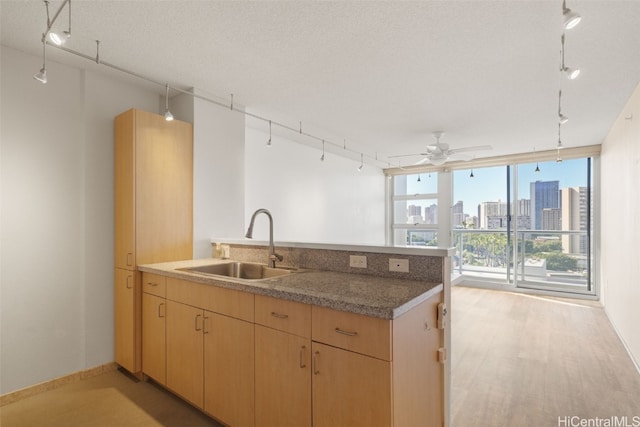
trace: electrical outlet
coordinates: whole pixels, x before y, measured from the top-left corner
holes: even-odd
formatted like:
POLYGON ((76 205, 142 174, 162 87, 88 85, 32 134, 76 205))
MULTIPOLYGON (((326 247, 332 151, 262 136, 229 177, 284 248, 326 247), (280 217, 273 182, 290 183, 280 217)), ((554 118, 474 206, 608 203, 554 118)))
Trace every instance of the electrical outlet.
POLYGON ((365 256, 350 255, 350 267, 357 268, 367 268, 367 257, 365 256))
POLYGON ((407 259, 396 259, 390 258, 389 261, 389 271, 394 272, 403 272, 408 273, 409 271, 409 260, 407 259))

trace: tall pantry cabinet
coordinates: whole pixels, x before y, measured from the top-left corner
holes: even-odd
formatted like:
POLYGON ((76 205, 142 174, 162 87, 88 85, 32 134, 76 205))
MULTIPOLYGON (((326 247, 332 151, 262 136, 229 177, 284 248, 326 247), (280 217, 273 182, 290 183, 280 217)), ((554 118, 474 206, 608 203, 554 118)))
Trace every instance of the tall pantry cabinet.
POLYGON ((167 123, 163 116, 134 109, 130 109, 115 118, 114 188, 115 214, 115 362, 132 373, 139 373, 142 369, 141 360, 142 278, 136 267, 141 264, 190 259, 193 257, 193 129, 192 124, 176 120, 167 123))

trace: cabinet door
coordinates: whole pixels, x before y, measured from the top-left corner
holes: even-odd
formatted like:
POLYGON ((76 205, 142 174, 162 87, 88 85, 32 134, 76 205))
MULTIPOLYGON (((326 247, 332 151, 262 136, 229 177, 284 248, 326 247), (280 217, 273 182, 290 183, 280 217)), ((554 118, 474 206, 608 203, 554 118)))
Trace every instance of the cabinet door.
POLYGON ((255 388, 256 410, 255 415, 256 427, 300 427, 311 426, 311 340, 262 326, 255 325, 255 388))
POLYGON ((193 159, 192 124, 176 120, 168 123, 163 116, 142 111, 135 110, 135 203, 136 263, 141 264, 192 259, 193 251, 192 233, 193 227, 193 159))
POLYGON ((161 384, 166 385, 166 342, 165 327, 166 299, 147 293, 143 293, 142 300, 142 366, 143 372, 161 384))
POLYGON ((205 411, 226 424, 232 426, 251 427, 254 423, 254 324, 211 312, 205 311, 206 320, 204 334, 205 348, 204 352, 205 362, 205 400, 204 407, 205 411))
POLYGON ((203 310, 172 301, 167 300, 166 323, 166 363, 167 387, 175 392, 199 408, 203 408, 203 335, 202 331, 204 319, 203 310))
POLYGON ((114 201, 115 205, 114 218, 115 238, 114 245, 115 267, 118 268, 131 270, 135 268, 135 228, 134 220, 135 216, 134 185, 134 110, 129 111, 115 117, 114 136, 114 201))
POLYGON ((140 372, 140 346, 138 337, 140 333, 140 317, 137 308, 139 304, 139 280, 137 280, 137 273, 129 270, 115 269, 114 298, 115 317, 114 334, 115 362, 132 373, 140 372))
POLYGON ((313 399, 313 427, 353 426, 384 427, 391 427, 391 368, 389 362, 314 342, 312 343, 313 359, 312 393, 313 399))

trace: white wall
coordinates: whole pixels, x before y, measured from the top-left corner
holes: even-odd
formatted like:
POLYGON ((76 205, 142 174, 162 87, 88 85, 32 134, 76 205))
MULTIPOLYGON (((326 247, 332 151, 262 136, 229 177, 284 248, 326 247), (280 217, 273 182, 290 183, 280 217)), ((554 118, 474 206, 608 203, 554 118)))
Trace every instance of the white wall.
POLYGON ((194 98, 194 240, 194 258, 210 257, 212 253, 211 240, 214 236, 238 238, 244 234, 244 193, 245 171, 244 159, 245 117, 242 113, 221 107, 198 98, 194 98))
POLYGON ((640 86, 638 86, 617 120, 602 146, 601 165, 601 276, 602 295, 606 313, 633 357, 636 365, 640 367, 640 284, 640 264, 638 260, 638 247, 640 243, 640 196, 638 190, 640 184, 640 86))
MULTIPOLYGON (((0 394, 113 361, 113 117, 131 107, 163 113, 163 97, 137 86, 96 72, 84 71, 47 61, 49 82, 44 86, 31 78, 41 68, 41 59, 3 46, 0 53, 0 296, 0 394)), ((384 178, 380 170, 367 166, 361 174, 355 170, 359 163, 328 154, 325 163, 319 162, 320 151, 275 137, 273 149, 265 151, 266 134, 244 128, 244 116, 195 99, 192 112, 184 99, 176 99, 176 118, 185 113, 194 117, 194 256, 209 256, 211 237, 242 237, 252 212, 259 207, 269 208, 274 213, 276 240, 370 244, 384 244, 384 178)), ((256 239, 266 239, 268 226, 264 218, 256 226, 256 239)))
MULTIPOLYGON (((278 241, 385 245, 385 177, 380 169, 366 164, 361 173, 356 170, 360 163, 327 152, 323 163, 319 160, 322 154, 320 150, 302 145, 274 135, 271 148, 266 147, 268 133, 247 127, 245 144, 246 164, 246 197, 245 218, 248 225, 252 213, 259 208, 269 208, 274 218, 274 239, 278 241)), ((256 221, 254 239, 268 240, 268 220, 262 214, 256 221)))
POLYGON ((5 393, 50 379, 113 361, 113 116, 132 107, 157 112, 159 95, 102 76, 47 61, 49 82, 43 86, 31 77, 42 66, 41 59, 2 46, 1 59, 1 167, 1 236, 2 246, 0 278, 1 301, 0 312, 0 393, 5 393))

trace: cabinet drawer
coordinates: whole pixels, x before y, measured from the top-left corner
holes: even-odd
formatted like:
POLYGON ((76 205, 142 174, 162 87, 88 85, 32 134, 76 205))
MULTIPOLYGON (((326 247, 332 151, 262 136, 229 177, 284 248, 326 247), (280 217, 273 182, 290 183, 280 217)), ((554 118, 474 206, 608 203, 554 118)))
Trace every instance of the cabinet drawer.
POLYGON ((254 322, 254 295, 250 293, 218 287, 214 285, 204 284, 167 277, 167 299, 189 305, 250 322, 254 322))
POLYGON ((255 323, 303 337, 309 338, 311 334, 311 305, 265 296, 257 295, 255 298, 255 323))
POLYGON ((143 279, 142 288, 143 292, 155 295, 161 297, 166 297, 166 278, 167 277, 151 273, 143 272, 143 279))
POLYGON ((391 361, 391 321, 352 313, 344 312, 322 307, 312 306, 312 340, 381 359, 391 361))

